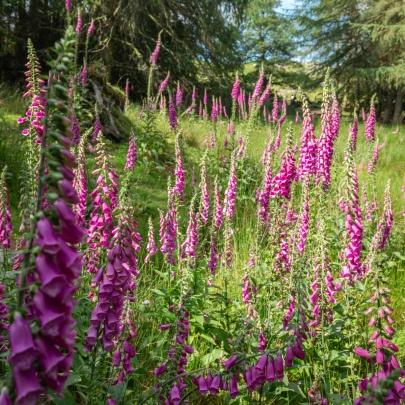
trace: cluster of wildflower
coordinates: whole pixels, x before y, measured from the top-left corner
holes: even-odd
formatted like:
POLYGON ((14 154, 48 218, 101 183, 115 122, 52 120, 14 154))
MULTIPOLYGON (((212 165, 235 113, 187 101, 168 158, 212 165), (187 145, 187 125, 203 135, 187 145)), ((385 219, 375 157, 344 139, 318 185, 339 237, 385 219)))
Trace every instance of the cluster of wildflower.
POLYGON ((102 133, 102 128, 100 118, 98 113, 96 113, 96 117, 94 125, 93 132, 92 142, 93 144, 97 142, 99 134, 102 133))
POLYGON ((209 195, 207 178, 206 157, 206 152, 201 161, 201 181, 199 187, 201 193, 198 218, 204 226, 208 223, 209 210, 209 195))
POLYGON ((146 247, 146 251, 148 252, 147 256, 145 258, 145 263, 149 262, 151 257, 155 255, 158 251, 158 249, 155 242, 154 234, 154 230, 151 218, 149 218, 149 223, 148 238, 148 242, 146 247))
MULTIPOLYGON (((75 324, 72 313, 76 303, 73 298, 76 289, 75 284, 81 272, 81 258, 74 245, 81 242, 85 232, 76 225, 76 219, 69 205, 78 203, 78 197, 72 185, 74 176, 72 169, 76 167, 75 157, 68 149, 71 145, 71 122, 64 114, 69 97, 67 89, 67 79, 61 75, 60 67, 56 62, 49 78, 47 114, 52 115, 52 131, 43 134, 42 148, 43 152, 39 168, 38 201, 35 211, 40 213, 33 221, 24 260, 20 282, 21 290, 18 295, 17 308, 12 317, 9 329, 10 356, 8 360, 12 365, 12 387, 1 395, 0 402, 5 403, 31 404, 38 403, 40 394, 49 388, 60 394, 67 380, 73 359, 73 350, 76 332, 73 328, 75 324), (39 326, 33 331, 24 316, 26 310, 24 306, 24 287, 35 280, 29 311, 39 326), (51 199, 51 206, 46 212, 40 211, 43 196, 44 180, 54 192, 51 199), (44 178, 45 152, 48 156, 49 174, 44 178), (36 253, 34 261, 33 254, 34 244, 36 253), (58 84, 58 92, 53 90, 58 84)), ((72 59, 75 40, 73 29, 69 28, 66 33, 63 44, 60 45, 58 58, 72 59)))
POLYGON ((42 121, 45 115, 45 97, 46 91, 43 87, 45 83, 43 79, 40 78, 41 73, 40 66, 36 53, 31 40, 28 40, 28 61, 26 65, 28 71, 25 73, 27 84, 26 86, 27 90, 23 97, 26 98, 31 98, 31 102, 26 112, 25 117, 18 118, 17 121, 20 125, 28 121, 28 128, 22 129, 22 135, 27 136, 35 143, 40 144, 44 131, 44 125, 42 121))
POLYGON ((158 38, 155 49, 154 50, 150 57, 150 61, 149 61, 154 68, 158 67, 157 66, 157 62, 159 54, 161 47, 161 35, 159 32, 158 38))
POLYGON ((85 145, 87 141, 87 136, 91 130, 90 128, 84 135, 80 140, 80 142, 78 146, 77 155, 78 166, 75 170, 75 177, 73 185, 79 197, 79 203, 74 206, 74 211, 76 215, 78 225, 84 227, 86 222, 85 218, 86 214, 87 206, 87 194, 88 190, 87 185, 86 159, 85 152, 85 145))
POLYGON ((169 351, 167 360, 154 370, 155 376, 164 383, 165 379, 175 380, 174 384, 170 386, 157 384, 154 388, 157 393, 160 400, 168 405, 178 405, 181 401, 181 395, 186 387, 184 375, 184 368, 188 362, 187 356, 194 353, 194 349, 186 343, 189 332, 190 326, 189 318, 190 314, 187 310, 184 304, 180 302, 176 309, 174 305, 169 308, 170 313, 176 310, 176 321, 172 324, 163 324, 159 327, 162 332, 168 330, 174 332, 173 341, 173 345, 169 351))
POLYGON ((170 72, 168 72, 168 73, 164 80, 160 83, 158 91, 160 92, 158 93, 164 93, 168 85, 168 84, 170 77, 170 72))
POLYGON ((291 185, 296 177, 295 158, 292 151, 292 125, 290 125, 287 132, 286 148, 282 155, 283 159, 282 159, 280 171, 276 175, 273 180, 273 186, 271 192, 271 198, 278 196, 288 199, 290 199, 291 195, 291 185))
POLYGON ((175 145, 175 149, 176 165, 174 175, 175 173, 175 184, 172 190, 172 195, 178 195, 182 201, 184 200, 185 178, 181 149, 180 144, 180 133, 176 135, 175 145))
POLYGON ((332 132, 331 111, 329 88, 330 86, 329 71, 328 71, 325 78, 323 90, 322 115, 322 122, 321 126, 322 130, 322 134, 319 140, 318 150, 317 171, 317 181, 322 183, 325 188, 330 187, 330 174, 333 155, 334 140, 334 136, 332 132))
POLYGON ((177 86, 175 102, 177 107, 179 107, 182 105, 183 99, 184 87, 184 83, 181 87, 179 83, 178 82, 177 86))
POLYGON ((134 170, 134 168, 136 161, 137 155, 137 151, 136 138, 134 134, 130 137, 129 141, 128 150, 126 158, 126 163, 124 168, 125 172, 127 170, 134 170))
POLYGON ((352 137, 349 133, 348 146, 346 153, 346 184, 344 188, 346 195, 343 202, 341 200, 341 207, 346 215, 345 227, 346 233, 346 240, 347 244, 344 249, 345 264, 344 264, 341 272, 341 276, 349 280, 353 280, 361 274, 361 258, 363 234, 362 213, 360 206, 358 180, 357 171, 353 157, 352 137))
MULTIPOLYGON (((191 262, 195 259, 197 254, 196 249, 198 244, 197 223, 197 216, 194 209, 194 205, 195 197, 194 197, 190 204, 189 218, 189 222, 188 227, 186 233, 186 237, 185 241, 181 245, 181 251, 180 256, 182 259, 189 258, 191 262)), ((190 267, 194 266, 190 263, 190 267)))
POLYGON ((91 275, 99 271, 101 249, 109 246, 113 228, 111 214, 117 206, 118 185, 117 181, 118 177, 112 162, 112 156, 108 155, 105 150, 105 144, 101 136, 95 149, 97 154, 96 161, 98 168, 91 173, 98 176, 96 182, 96 187, 90 195, 92 202, 94 208, 90 215, 88 235, 88 249, 86 254, 87 270, 91 275))
MULTIPOLYGON (((373 96, 370 106, 370 110, 365 126, 365 136, 366 142, 374 141, 375 137, 375 127, 376 121, 375 100, 375 96, 373 96)), ((363 119, 364 121, 364 116, 363 119)))
POLYGON ((177 261, 173 254, 177 248, 177 232, 178 228, 177 215, 176 202, 175 202, 172 194, 172 190, 169 183, 168 188, 168 209, 164 217, 161 213, 160 228, 160 242, 161 246, 160 249, 163 254, 166 255, 166 259, 169 264, 175 265, 177 261))
POLYGON ((7 166, 5 166, 1 174, 0 179, 0 245, 8 249, 11 247, 10 238, 12 230, 12 224, 10 207, 7 187, 6 180, 7 166))
POLYGON ((308 100, 303 94, 302 98, 303 110, 302 136, 301 138, 301 151, 299 160, 298 171, 298 175, 301 180, 305 179, 309 180, 310 176, 314 176, 316 174, 317 154, 317 144, 316 139, 314 133, 315 129, 311 119, 311 115, 308 104, 308 100))
MULTIPOLYGON (((135 350, 130 342, 133 334, 129 334, 122 342, 122 347, 118 346, 118 342, 124 330, 125 318, 125 303, 134 301, 134 292, 138 275, 138 263, 136 254, 140 249, 141 238, 137 230, 137 223, 133 218, 132 213, 133 209, 128 198, 129 180, 129 175, 124 181, 120 196, 118 224, 112 232, 112 237, 107 249, 107 264, 98 270, 93 279, 92 288, 98 287, 97 295, 99 300, 92 312, 90 320, 91 325, 87 334, 86 343, 86 350, 90 351, 100 337, 105 351, 110 352, 117 346, 113 356, 113 366, 120 367, 122 356, 120 352, 124 351, 122 366, 126 374, 132 374, 131 358, 135 357, 135 350)), ((130 325, 130 330, 134 331, 134 326, 130 325)))
POLYGON ((169 119, 170 129, 175 131, 179 124, 178 125, 177 114, 176 109, 171 96, 169 98, 169 119))

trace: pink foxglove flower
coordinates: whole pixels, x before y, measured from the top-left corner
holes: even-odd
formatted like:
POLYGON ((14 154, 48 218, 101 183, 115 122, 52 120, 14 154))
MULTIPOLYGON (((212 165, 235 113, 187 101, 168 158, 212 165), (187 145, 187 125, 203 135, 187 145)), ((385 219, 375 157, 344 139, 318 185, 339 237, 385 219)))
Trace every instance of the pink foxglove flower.
POLYGON ((178 195, 182 201, 184 200, 185 178, 181 149, 180 144, 180 136, 179 134, 176 136, 175 147, 176 165, 174 175, 175 173, 175 185, 172 190, 172 195, 178 195))
POLYGON ((255 87, 252 96, 252 100, 255 100, 259 98, 261 93, 264 82, 264 71, 263 66, 260 71, 258 80, 255 85, 255 87))
POLYGON ((79 197, 79 204, 74 205, 73 209, 76 215, 77 223, 80 227, 85 227, 86 222, 87 198, 87 194, 88 190, 87 185, 86 159, 85 152, 85 146, 87 139, 87 132, 80 140, 77 154, 78 166, 75 170, 75 177, 73 182, 73 186, 75 189, 79 197))
POLYGON ((124 169, 125 170, 134 170, 136 160, 137 156, 137 148, 135 135, 132 135, 129 140, 128 153, 127 151, 126 162, 124 169))
POLYGON ((201 193, 199 212, 198 217, 202 224, 206 225, 208 221, 209 209, 209 195, 207 179, 206 164, 206 155, 202 158, 201 169, 201 182, 199 186, 201 193))
POLYGON ((80 35, 82 29, 83 23, 80 11, 79 9, 77 17, 77 23, 76 28, 75 30, 78 35, 80 35))
POLYGON ((118 194, 118 176, 115 171, 115 168, 112 162, 112 156, 108 155, 105 150, 105 144, 102 138, 100 138, 96 147, 97 156, 96 161, 98 168, 93 171, 93 175, 97 175, 96 187, 90 195, 94 208, 90 215, 88 238, 88 249, 86 255, 87 269, 90 274, 96 273, 99 268, 100 254, 99 247, 108 248, 112 235, 113 228, 112 219, 112 213, 117 206, 118 202, 117 198, 118 194))
POLYGON ((340 122, 340 117, 338 100, 336 94, 337 93, 333 93, 332 109, 331 124, 331 136, 335 141, 337 137, 339 132, 340 122))
POLYGON ((189 222, 185 240, 181 246, 181 258, 183 259, 187 257, 191 260, 195 259, 197 254, 196 249, 198 244, 197 223, 196 219, 196 215, 194 211, 194 199, 190 203, 189 222))
POLYGON ((237 189, 236 161, 234 155, 231 160, 230 173, 228 184, 225 194, 223 211, 223 215, 228 219, 231 219, 235 214, 236 195, 237 189))
POLYGON ((257 213, 262 224, 267 224, 269 221, 270 210, 269 212, 270 195, 272 186, 272 169, 270 161, 266 163, 265 172, 262 187, 260 191, 259 189, 257 195, 258 207, 258 211, 257 213))
POLYGON ((356 113, 355 112, 353 123, 350 129, 351 140, 352 144, 353 151, 356 151, 357 147, 357 143, 358 125, 358 118, 356 113))
POLYGON ((88 33, 88 37, 91 37, 93 34, 95 30, 95 24, 94 19, 92 19, 89 27, 88 30, 87 35, 88 33))
POLYGON ((173 192, 169 181, 168 188, 168 204, 167 202, 168 209, 165 216, 161 212, 160 221, 160 232, 159 230, 160 237, 161 251, 165 256, 168 263, 174 265, 178 262, 174 256, 174 252, 176 251, 177 247, 178 221, 177 223, 177 208, 174 200, 173 199, 173 192))
POLYGON ((159 54, 161 47, 161 36, 159 32, 157 43, 156 41, 156 46, 150 58, 150 62, 153 67, 156 67, 159 54))
POLYGON ((161 83, 158 90, 160 93, 164 93, 167 87, 170 77, 170 72, 168 72, 167 76, 165 78, 161 83))
POLYGON ((312 122, 307 98, 304 95, 302 100, 303 104, 303 119, 302 128, 301 147, 301 151, 299 159, 298 174, 300 180, 302 181, 306 178, 308 182, 311 176, 316 175, 317 155, 317 146, 316 139, 314 133, 315 129, 312 122))
POLYGON ((181 86, 181 88, 179 83, 177 84, 176 99, 176 106, 179 107, 182 105, 183 94, 184 90, 184 85, 181 86))
POLYGON ((235 81, 232 88, 231 95, 232 99, 236 101, 238 101, 239 97, 240 91, 241 82, 240 82, 238 74, 236 74, 235 79, 235 81))
POLYGON ((370 106, 370 110, 365 126, 365 136, 366 142, 374 141, 375 137, 376 114, 375 107, 375 96, 373 96, 371 102, 370 106))
POLYGON ((158 251, 155 241, 154 236, 154 230, 151 218, 149 218, 149 222, 148 239, 148 243, 146 247, 146 249, 148 253, 145 259, 145 263, 149 262, 151 257, 155 255, 158 251))
POLYGON ((346 164, 347 168, 346 177, 346 196, 342 207, 346 215, 345 227, 346 231, 346 245, 344 249, 344 256, 346 261, 341 272, 341 276, 352 281, 359 277, 361 270, 361 256, 363 235, 362 214, 360 206, 358 181, 356 165, 355 165, 353 157, 352 139, 349 133, 348 149, 346 152, 346 164))
POLYGON ((278 120, 278 111, 279 107, 277 95, 276 93, 274 96, 273 103, 272 116, 272 120, 275 122, 279 121, 278 120))
POLYGON ((285 198, 289 200, 291 196, 291 185, 296 176, 295 158, 292 152, 292 126, 290 125, 288 129, 286 150, 283 153, 283 157, 280 170, 278 174, 274 177, 273 182, 273 187, 271 193, 271 198, 278 196, 285 198))
POLYGON ((318 149, 317 172, 317 181, 322 183, 325 188, 330 187, 330 174, 334 149, 334 137, 332 131, 332 115, 329 97, 329 80, 327 75, 324 86, 322 108, 322 122, 321 126, 322 130, 322 134, 319 140, 318 149))
POLYGON ((5 166, 1 174, 0 181, 0 246, 1 246, 7 249, 11 248, 10 237, 13 229, 12 225, 11 216, 10 206, 6 181, 7 166, 5 166))

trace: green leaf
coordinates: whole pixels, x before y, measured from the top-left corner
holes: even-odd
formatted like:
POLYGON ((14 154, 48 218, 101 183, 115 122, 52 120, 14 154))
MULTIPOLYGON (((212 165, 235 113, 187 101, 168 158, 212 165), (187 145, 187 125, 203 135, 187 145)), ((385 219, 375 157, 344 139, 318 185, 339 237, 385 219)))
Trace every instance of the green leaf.
POLYGON ((209 342, 214 345, 216 344, 214 340, 210 337, 209 336, 204 334, 200 334, 200 338, 201 337, 209 342))
POLYGON ((63 395, 65 396, 62 398, 54 398, 53 402, 54 400, 55 405, 75 405, 75 400, 69 390, 64 390, 63 395))
POLYGON ((222 354, 222 350, 220 349, 215 349, 210 353, 209 353, 202 357, 202 362, 204 366, 205 366, 211 363, 220 358, 222 354))

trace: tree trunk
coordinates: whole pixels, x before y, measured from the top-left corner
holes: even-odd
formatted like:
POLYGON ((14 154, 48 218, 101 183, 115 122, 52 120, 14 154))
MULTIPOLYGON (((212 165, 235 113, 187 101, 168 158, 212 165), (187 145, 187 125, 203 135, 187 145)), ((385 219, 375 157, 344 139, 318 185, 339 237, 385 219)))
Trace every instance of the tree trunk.
POLYGON ((387 98, 385 104, 384 112, 384 116, 383 123, 386 124, 390 123, 391 119, 391 115, 393 107, 394 93, 391 89, 389 90, 388 91, 387 98))
POLYGON ((394 112, 393 121, 395 124, 399 124, 401 121, 402 114, 403 108, 403 89, 398 87, 395 102, 395 107, 394 112))

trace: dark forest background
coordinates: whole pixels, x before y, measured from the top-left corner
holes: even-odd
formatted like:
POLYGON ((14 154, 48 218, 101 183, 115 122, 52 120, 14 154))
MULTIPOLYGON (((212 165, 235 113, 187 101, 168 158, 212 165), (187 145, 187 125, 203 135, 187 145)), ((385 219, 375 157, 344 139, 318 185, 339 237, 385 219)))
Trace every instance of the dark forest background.
MULTIPOLYGON (((378 98, 377 114, 383 122, 400 122, 403 116, 405 92, 405 0, 297 0, 294 10, 284 11, 277 0, 73 0, 74 9, 70 17, 75 24, 78 10, 83 17, 85 34, 92 18, 96 25, 95 34, 90 38, 89 73, 108 83, 124 88, 126 80, 130 81, 132 100, 139 101, 146 92, 148 61, 160 32, 162 40, 158 74, 163 79, 169 70, 173 81, 181 81, 189 90, 194 84, 199 89, 214 90, 216 95, 228 95, 229 88, 238 70, 247 87, 257 78, 257 72, 263 63, 266 74, 272 74, 274 84, 294 88, 301 87, 307 91, 318 87, 328 66, 336 80, 343 109, 349 111, 355 107, 366 106, 374 92, 378 98)), ((28 37, 32 40, 43 66, 49 58, 50 49, 63 33, 67 20, 64 0, 0 0, 0 79, 3 84, 17 85, 22 79, 26 61, 28 37)), ((84 33, 81 37, 84 46, 86 37, 84 33)))

